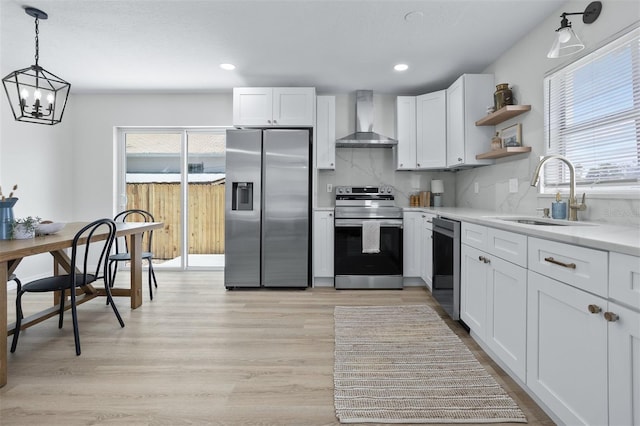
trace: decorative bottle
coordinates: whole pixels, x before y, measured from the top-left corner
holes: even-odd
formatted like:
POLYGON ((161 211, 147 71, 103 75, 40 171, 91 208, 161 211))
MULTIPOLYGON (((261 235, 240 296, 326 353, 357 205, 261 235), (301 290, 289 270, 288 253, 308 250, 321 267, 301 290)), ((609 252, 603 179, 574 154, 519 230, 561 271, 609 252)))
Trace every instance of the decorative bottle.
POLYGON ((552 203, 552 219, 566 219, 567 215, 567 206, 566 202, 561 201, 561 196, 559 192, 556 195, 556 201, 552 203))
POLYGON ((497 150, 501 149, 502 145, 502 141, 500 137, 499 136, 499 132, 496 132, 495 136, 491 139, 491 150, 497 150))
POLYGON ((507 105, 513 105, 513 97, 512 90, 509 88, 507 83, 503 83, 496 86, 496 91, 494 94, 494 103, 496 110, 498 110, 503 107, 507 105))

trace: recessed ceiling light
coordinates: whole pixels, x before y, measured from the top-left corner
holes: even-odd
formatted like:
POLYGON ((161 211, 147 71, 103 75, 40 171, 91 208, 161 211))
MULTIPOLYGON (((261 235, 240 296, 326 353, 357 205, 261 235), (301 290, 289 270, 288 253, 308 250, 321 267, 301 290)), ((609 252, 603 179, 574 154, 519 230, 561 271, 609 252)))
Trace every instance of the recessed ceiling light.
POLYGON ((237 67, 235 65, 228 63, 222 63, 224 64, 220 64, 220 68, 222 68, 224 70, 233 70, 237 67))
POLYGON ((394 66, 394 70, 399 71, 405 71, 410 67, 406 64, 397 64, 394 66))

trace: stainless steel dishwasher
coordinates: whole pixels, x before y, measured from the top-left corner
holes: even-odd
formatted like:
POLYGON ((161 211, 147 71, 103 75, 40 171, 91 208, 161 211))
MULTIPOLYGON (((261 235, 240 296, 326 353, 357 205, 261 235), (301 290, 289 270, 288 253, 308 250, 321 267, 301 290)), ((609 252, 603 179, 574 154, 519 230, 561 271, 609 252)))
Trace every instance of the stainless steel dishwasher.
POLYGON ((432 295, 453 320, 460 321, 460 239, 461 231, 460 222, 442 217, 437 217, 433 219, 433 232, 432 236, 433 250, 433 262, 432 295))

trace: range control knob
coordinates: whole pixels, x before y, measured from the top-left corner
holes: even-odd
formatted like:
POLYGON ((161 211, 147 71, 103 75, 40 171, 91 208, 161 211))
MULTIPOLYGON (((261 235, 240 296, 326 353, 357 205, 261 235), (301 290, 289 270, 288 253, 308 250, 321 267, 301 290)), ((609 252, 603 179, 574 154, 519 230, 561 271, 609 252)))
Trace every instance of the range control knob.
POLYGON ((344 191, 342 187, 339 187, 336 189, 337 193, 342 194, 344 191))
POLYGON ((345 192, 347 193, 351 193, 351 188, 347 187, 346 189, 345 187, 345 192))

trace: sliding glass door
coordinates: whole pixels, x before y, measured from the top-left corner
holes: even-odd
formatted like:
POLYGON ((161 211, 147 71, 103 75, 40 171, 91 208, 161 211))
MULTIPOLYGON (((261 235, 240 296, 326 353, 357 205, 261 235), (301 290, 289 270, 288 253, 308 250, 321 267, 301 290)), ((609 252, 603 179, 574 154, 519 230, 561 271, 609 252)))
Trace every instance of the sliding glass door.
POLYGON ((119 132, 119 199, 116 203, 119 211, 124 209, 139 208, 150 211, 158 221, 164 222, 164 229, 154 232, 154 267, 176 269, 196 268, 207 269, 221 269, 224 264, 224 252, 225 128, 176 129, 122 128, 119 132))

